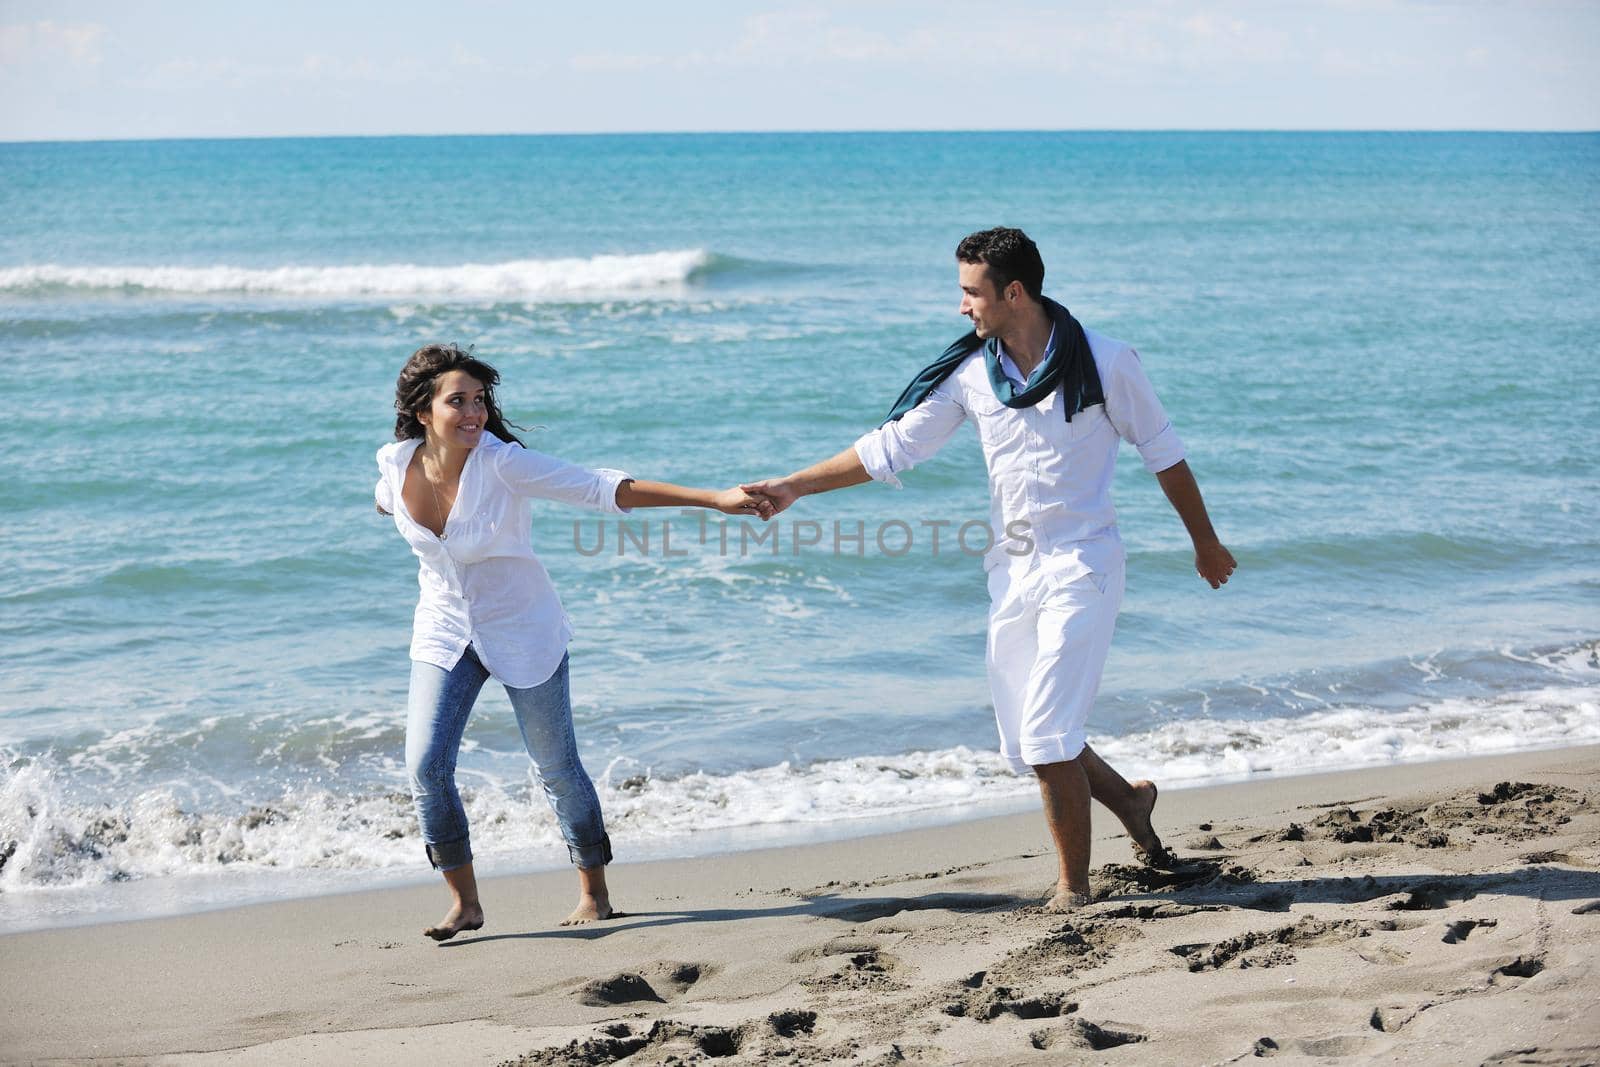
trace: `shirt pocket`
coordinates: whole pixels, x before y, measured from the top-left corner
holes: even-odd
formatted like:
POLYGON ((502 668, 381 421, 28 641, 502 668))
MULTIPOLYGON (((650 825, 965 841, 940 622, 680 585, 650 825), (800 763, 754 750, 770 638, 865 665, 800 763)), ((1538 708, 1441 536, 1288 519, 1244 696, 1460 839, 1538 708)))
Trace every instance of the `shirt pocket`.
POLYGON ((976 427, 981 440, 987 444, 1000 444, 1009 436, 1014 415, 990 393, 974 393, 967 397, 966 408, 976 427))
POLYGON ((1071 441, 1082 441, 1112 429, 1103 404, 1096 404, 1081 410, 1073 417, 1068 426, 1068 436, 1071 441))

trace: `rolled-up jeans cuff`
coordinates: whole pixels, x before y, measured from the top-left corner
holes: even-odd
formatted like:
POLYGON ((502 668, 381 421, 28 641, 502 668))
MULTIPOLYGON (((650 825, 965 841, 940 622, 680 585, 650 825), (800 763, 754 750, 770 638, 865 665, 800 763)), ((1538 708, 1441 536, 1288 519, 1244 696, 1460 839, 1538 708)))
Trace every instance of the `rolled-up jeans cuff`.
POLYGON ((430 863, 435 870, 445 871, 456 869, 470 864, 473 858, 469 839, 464 837, 455 841, 440 843, 425 843, 425 849, 430 863))
POLYGON ((571 860, 578 868, 589 869, 603 867, 612 862, 613 857, 609 835, 605 834, 598 843, 583 845, 568 844, 571 860))

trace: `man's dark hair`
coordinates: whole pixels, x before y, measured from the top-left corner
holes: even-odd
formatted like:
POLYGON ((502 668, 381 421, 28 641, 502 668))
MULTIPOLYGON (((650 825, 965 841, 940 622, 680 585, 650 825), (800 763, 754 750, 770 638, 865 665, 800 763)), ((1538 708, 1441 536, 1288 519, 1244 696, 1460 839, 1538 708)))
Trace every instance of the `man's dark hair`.
POLYGON ((1020 281, 1031 300, 1041 300, 1044 266, 1036 245, 1023 231, 1013 228, 997 227, 967 235, 956 248, 956 257, 959 262, 985 265, 997 292, 1003 292, 1012 281, 1020 281))

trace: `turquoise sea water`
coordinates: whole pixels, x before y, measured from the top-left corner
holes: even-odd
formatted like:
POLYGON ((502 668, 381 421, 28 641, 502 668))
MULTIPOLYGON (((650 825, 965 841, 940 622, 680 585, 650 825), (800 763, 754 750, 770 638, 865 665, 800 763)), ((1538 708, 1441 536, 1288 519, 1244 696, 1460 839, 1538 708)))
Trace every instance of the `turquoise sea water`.
MULTIPOLYGON (((400 766, 414 560, 371 504, 374 450, 392 435, 392 380, 410 350, 431 339, 471 343, 504 374, 503 402, 533 448, 650 477, 712 485, 784 472, 837 451, 880 419, 910 375, 960 332, 952 248, 971 229, 1022 225, 1045 253, 1047 290, 1091 326, 1138 346, 1241 571, 1222 593, 1194 578, 1183 530, 1129 449, 1116 482, 1130 588, 1091 732, 1123 769, 1178 783, 1600 740, 1600 390, 1593 367, 1600 311, 1600 135, 1085 133, 447 138, 0 145, 0 335, 9 350, 0 554, 0 929, 416 877, 423 863, 400 766)), ((988 512, 976 437, 967 431, 897 491, 873 485, 808 500, 767 530, 670 513, 632 522, 623 553, 616 523, 546 504, 536 507, 537 545, 575 621, 574 692, 582 753, 600 785, 620 857, 704 850, 1030 806, 1033 786, 999 766, 983 669, 984 585, 978 562, 951 545, 956 527, 988 512)), ((492 871, 564 862, 552 819, 531 783, 504 697, 486 690, 461 763, 482 864, 492 871)))

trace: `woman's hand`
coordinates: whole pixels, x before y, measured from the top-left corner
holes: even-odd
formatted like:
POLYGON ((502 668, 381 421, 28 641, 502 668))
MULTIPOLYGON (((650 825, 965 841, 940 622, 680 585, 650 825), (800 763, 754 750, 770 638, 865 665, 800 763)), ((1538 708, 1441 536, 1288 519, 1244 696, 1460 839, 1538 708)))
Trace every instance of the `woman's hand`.
POLYGON ((764 521, 769 520, 776 513, 773 503, 766 497, 749 493, 736 487, 715 493, 713 507, 724 514, 740 516, 758 516, 764 521))
POLYGON ((738 488, 768 502, 772 507, 774 515, 782 512, 794 503, 800 495, 788 478, 772 478, 752 483, 742 483, 738 488))

